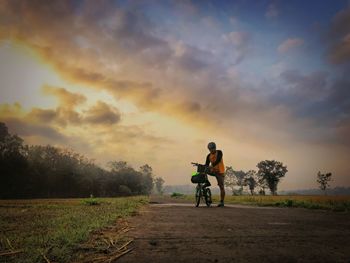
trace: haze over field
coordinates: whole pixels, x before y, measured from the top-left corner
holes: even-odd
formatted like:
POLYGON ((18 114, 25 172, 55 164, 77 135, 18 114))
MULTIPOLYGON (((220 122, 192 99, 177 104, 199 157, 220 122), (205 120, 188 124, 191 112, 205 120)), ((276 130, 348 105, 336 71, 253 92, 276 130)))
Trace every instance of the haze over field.
POLYGON ((275 159, 287 165, 289 171, 279 186, 279 190, 316 188, 316 172, 333 172, 332 186, 350 186, 350 5, 348 0, 326 1, 113 1, 0 1, 0 121, 6 123, 11 133, 17 133, 29 144, 50 144, 62 147, 70 147, 103 165, 109 160, 124 160, 136 167, 146 163, 152 166, 155 174, 163 177, 167 184, 186 184, 193 169, 190 165, 191 161, 204 162, 207 153, 206 144, 214 140, 224 153, 224 164, 240 170, 256 169, 257 162, 267 159, 275 159))

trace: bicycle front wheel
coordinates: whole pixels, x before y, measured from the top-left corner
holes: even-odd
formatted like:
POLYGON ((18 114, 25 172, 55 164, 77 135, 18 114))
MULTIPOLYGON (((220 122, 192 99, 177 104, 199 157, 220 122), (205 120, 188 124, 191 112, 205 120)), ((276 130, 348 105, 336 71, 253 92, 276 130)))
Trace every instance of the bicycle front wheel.
POLYGON ((211 191, 208 187, 206 190, 205 196, 205 200, 207 207, 210 207, 212 202, 211 191))
POLYGON ((202 194, 201 188, 198 184, 196 188, 195 199, 195 206, 198 207, 200 203, 200 201, 202 194))

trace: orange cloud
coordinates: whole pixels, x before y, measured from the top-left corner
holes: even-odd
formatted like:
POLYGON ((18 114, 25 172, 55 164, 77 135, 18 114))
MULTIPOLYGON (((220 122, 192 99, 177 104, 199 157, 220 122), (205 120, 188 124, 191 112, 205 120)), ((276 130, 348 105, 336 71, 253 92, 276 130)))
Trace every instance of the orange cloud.
POLYGON ((85 112, 84 121, 88 123, 95 124, 114 124, 119 122, 121 118, 119 111, 117 111, 117 109, 111 107, 107 104, 103 102, 99 101, 98 100, 97 104, 85 112))
POLYGON ((56 96, 59 100, 61 106, 69 108, 73 108, 85 102, 87 98, 83 95, 75 93, 70 92, 64 88, 56 87, 46 85, 42 87, 42 90, 43 94, 48 95, 52 95, 56 96))

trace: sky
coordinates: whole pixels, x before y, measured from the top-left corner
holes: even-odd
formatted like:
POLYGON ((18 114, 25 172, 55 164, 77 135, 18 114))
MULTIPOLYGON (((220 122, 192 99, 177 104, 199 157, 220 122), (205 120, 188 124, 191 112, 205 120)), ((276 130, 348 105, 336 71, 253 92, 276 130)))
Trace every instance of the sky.
POLYGON ((20 135, 27 144, 51 145, 70 148, 94 160, 103 167, 110 161, 126 161, 136 168, 146 163, 152 166, 155 174, 164 178, 166 184, 189 184, 193 168, 189 162, 205 162, 208 142, 215 141, 218 149, 222 150, 225 165, 244 171, 255 169, 258 162, 269 159, 281 161, 287 166, 288 172, 279 185, 279 190, 315 188, 317 172, 333 172, 332 186, 350 186, 350 2, 345 0, 325 1, 280 1, 276 0, 202 1, 127 1, 15 1, 0 0, 0 121, 5 122, 10 132, 20 135))

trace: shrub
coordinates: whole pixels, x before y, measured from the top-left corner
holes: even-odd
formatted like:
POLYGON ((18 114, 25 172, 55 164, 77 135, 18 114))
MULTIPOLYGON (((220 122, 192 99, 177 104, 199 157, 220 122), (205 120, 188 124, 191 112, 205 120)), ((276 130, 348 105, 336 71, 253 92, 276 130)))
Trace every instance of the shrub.
POLYGON ((185 194, 174 192, 171 194, 171 197, 175 197, 175 198, 179 197, 183 197, 184 195, 185 194))

